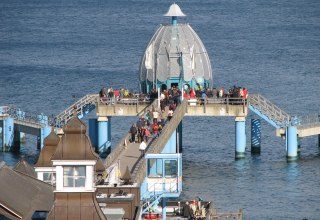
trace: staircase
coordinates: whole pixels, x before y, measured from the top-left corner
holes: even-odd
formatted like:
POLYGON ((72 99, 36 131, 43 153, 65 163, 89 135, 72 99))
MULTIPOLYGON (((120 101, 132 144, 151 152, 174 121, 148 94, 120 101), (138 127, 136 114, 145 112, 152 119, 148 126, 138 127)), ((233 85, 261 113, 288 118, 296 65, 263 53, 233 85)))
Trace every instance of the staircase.
POLYGON ((88 94, 83 97, 70 106, 65 110, 56 116, 54 120, 55 127, 62 127, 72 118, 75 110, 79 118, 83 117, 94 109, 98 98, 100 96, 97 94, 88 94))
POLYGON ((267 99, 261 95, 259 94, 250 94, 248 98, 249 102, 249 108, 254 112, 264 119, 276 128, 285 127, 287 126, 290 120, 291 116, 282 110, 277 106, 267 99))
POLYGON ((164 194, 164 193, 159 194, 159 193, 157 194, 153 192, 147 192, 149 193, 145 198, 142 203, 142 210, 141 214, 145 214, 150 212, 154 210, 156 206, 158 206, 159 203, 164 194))

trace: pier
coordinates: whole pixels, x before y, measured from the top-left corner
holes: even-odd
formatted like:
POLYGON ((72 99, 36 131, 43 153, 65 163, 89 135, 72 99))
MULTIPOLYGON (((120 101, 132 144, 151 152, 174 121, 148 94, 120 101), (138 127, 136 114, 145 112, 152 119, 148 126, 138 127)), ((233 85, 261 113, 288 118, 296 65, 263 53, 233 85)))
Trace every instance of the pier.
MULTIPOLYGON (((37 136, 37 147, 42 150, 46 137, 56 135, 56 145, 49 141, 55 148, 61 140, 69 139, 67 144, 58 146, 60 155, 57 154, 47 167, 37 167, 38 178, 44 181, 44 174, 55 174, 58 178, 56 191, 63 201, 64 193, 80 193, 76 190, 88 190, 99 203, 93 203, 101 208, 106 216, 110 214, 105 206, 118 207, 120 203, 124 210, 124 218, 130 219, 134 216, 143 216, 151 212, 162 213, 162 219, 166 219, 168 199, 179 197, 182 191, 182 184, 183 121, 184 117, 232 117, 234 121, 234 148, 225 150, 234 150, 234 156, 237 161, 246 158, 248 138, 250 136, 251 154, 260 154, 263 134, 261 130, 261 119, 274 127, 276 136, 286 140, 283 148, 286 152, 287 161, 297 161, 300 148, 300 139, 311 136, 318 136, 320 145, 320 114, 301 116, 293 116, 288 113, 260 94, 222 94, 206 94, 213 86, 211 64, 203 43, 189 24, 178 24, 177 19, 185 15, 175 3, 165 15, 172 18, 172 23, 167 25, 161 25, 148 44, 140 65, 139 76, 141 93, 123 97, 114 95, 113 91, 103 94, 88 94, 78 100, 56 116, 48 116, 41 113, 30 113, 13 106, 0 106, 0 125, 2 132, 2 151, 19 151, 21 133, 37 136), (132 140, 130 132, 126 133, 118 143, 113 143, 111 139, 113 117, 137 117, 145 117, 147 111, 153 109, 168 116, 169 104, 176 104, 171 118, 164 120, 161 132, 151 134, 146 142, 145 152, 140 152, 140 143, 132 140), (74 174, 65 177, 75 180, 72 187, 64 183, 65 168, 74 174), (82 171, 81 180, 89 179, 81 184, 83 188, 77 189, 75 183, 79 176, 79 160, 82 171), (103 162, 105 169, 95 170, 101 159, 96 153, 107 156, 103 162), (103 183, 94 185, 93 175, 98 174, 104 177, 103 183), (88 119, 88 127, 80 120, 95 110, 95 117, 88 119), (77 152, 79 144, 82 148, 82 158, 77 161, 73 157, 77 152), (250 111, 256 115, 248 122, 247 118, 250 111), (246 127, 250 123, 251 129, 250 135, 246 134, 246 127), (161 103, 166 103, 162 110, 161 103)), ((198 218, 206 218, 211 213, 199 213, 198 218)), ((242 212, 229 215, 242 217, 242 212)), ((55 149, 51 149, 52 157, 55 149)))

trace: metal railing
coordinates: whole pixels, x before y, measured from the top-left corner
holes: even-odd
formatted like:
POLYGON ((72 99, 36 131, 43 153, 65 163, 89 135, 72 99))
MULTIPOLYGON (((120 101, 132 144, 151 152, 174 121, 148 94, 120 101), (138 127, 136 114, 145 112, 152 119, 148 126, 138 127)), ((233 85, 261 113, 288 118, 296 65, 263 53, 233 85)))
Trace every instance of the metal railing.
POLYGON ((52 120, 53 122, 53 117, 47 116, 41 113, 42 114, 38 114, 33 112, 27 112, 20 110, 22 109, 17 108, 14 106, 3 106, 0 108, 1 110, 0 115, 5 116, 9 116, 16 120, 25 122, 26 123, 39 125, 40 126, 45 125, 49 125, 52 120))
POLYGON ((275 122, 275 123, 284 127, 288 124, 291 118, 291 116, 282 110, 277 106, 267 99, 261 95, 259 94, 250 94, 249 97, 249 104, 256 109, 266 116, 271 120, 275 122))
POLYGON ((299 116, 297 117, 298 125, 299 127, 304 128, 316 127, 320 126, 320 113, 314 113, 312 114, 303 116, 299 116))
POLYGON ((65 110, 59 114, 55 117, 55 126, 57 127, 61 127, 64 125, 72 118, 75 111, 77 112, 77 115, 80 115, 84 113, 84 109, 89 106, 95 106, 96 104, 97 97, 100 95, 96 94, 89 94, 87 95, 86 95, 71 105, 65 110))
POLYGON ((152 100, 144 98, 135 97, 121 98, 123 99, 115 98, 111 98, 99 97, 100 104, 111 105, 121 104, 128 105, 149 105, 152 101, 152 100))
MULTIPOLYGON (((130 132, 128 130, 128 133, 122 138, 118 144, 114 149, 108 156, 105 161, 105 163, 107 167, 111 165, 116 162, 116 161, 120 155, 126 148, 127 147, 125 143, 129 144, 129 140, 131 136, 130 132)), ((156 101, 155 99, 151 105, 155 105, 157 103, 157 99, 156 101)))
MULTIPOLYGON (((146 149, 146 153, 152 153, 157 154, 161 153, 162 150, 170 138, 172 134, 176 129, 179 124, 183 118, 186 112, 187 106, 187 102, 185 99, 181 104, 177 106, 176 110, 174 111, 173 116, 170 121, 167 122, 167 123, 162 130, 160 136, 152 142, 150 146, 146 149)), ((145 163, 141 163, 139 168, 135 174, 134 172, 134 182, 141 183, 143 182, 146 172, 146 165, 145 163)))
POLYGON ((218 213, 216 212, 210 213, 209 218, 211 220, 242 220, 243 218, 243 211, 241 208, 238 213, 218 213))

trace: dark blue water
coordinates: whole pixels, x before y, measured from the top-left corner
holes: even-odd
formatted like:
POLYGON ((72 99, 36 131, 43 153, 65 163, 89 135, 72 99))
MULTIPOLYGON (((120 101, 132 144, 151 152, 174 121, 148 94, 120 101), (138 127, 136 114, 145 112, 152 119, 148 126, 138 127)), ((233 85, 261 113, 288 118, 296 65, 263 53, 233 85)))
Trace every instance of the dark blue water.
MULTIPOLYGON (((14 104, 26 111, 48 114, 57 114, 75 101, 73 97, 79 98, 88 93, 96 93, 103 85, 117 87, 127 87, 131 90, 138 90, 138 71, 140 59, 149 40, 160 23, 167 23, 171 20, 162 16, 172 2, 167 0, 103 1, 93 0, 89 1, 67 0, 62 1, 10 0, 1 0, 0 5, 0 105, 14 104)), ((214 75, 214 85, 228 87, 235 85, 248 87, 250 93, 261 93, 291 115, 301 115, 319 112, 320 52, 320 0, 187 0, 182 2, 177 2, 188 16, 178 21, 191 23, 205 45, 211 59, 214 75)), ((184 198, 192 198, 199 195, 204 199, 213 201, 219 211, 234 211, 243 207, 246 219, 320 219, 320 155, 316 136, 302 139, 302 151, 300 159, 294 163, 286 163, 285 141, 275 136, 275 130, 266 123, 262 122, 262 152, 260 156, 251 156, 249 151, 250 141, 249 121, 254 115, 247 117, 247 142, 248 150, 246 160, 234 161, 234 118, 185 118, 183 122, 184 148, 184 198)), ((27 135, 27 143, 22 146, 21 154, 0 153, 0 160, 5 160, 11 167, 21 158, 26 158, 29 162, 34 163, 38 154, 35 137, 27 135)), ((112 124, 114 144, 125 133, 134 118, 113 118, 112 124)))

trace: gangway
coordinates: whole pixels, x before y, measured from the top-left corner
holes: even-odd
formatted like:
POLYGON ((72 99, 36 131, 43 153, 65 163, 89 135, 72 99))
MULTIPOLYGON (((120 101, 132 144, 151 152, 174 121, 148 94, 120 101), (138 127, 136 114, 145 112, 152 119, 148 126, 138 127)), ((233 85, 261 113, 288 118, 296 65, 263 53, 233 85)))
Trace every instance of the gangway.
POLYGON ((287 126, 291 118, 289 114, 288 114, 273 103, 271 101, 259 94, 250 94, 248 98, 249 104, 249 109, 251 110, 269 123, 276 128, 283 128, 287 126))
POLYGON ((251 110, 269 123, 277 129, 276 136, 284 137, 286 134, 286 128, 289 126, 297 126, 297 134, 299 138, 316 135, 320 135, 320 114, 314 114, 302 116, 291 116, 287 113, 274 104, 269 100, 259 94, 250 94, 248 99, 249 103, 249 109, 251 110))
POLYGON ((59 127, 60 128, 64 126, 73 116, 74 112, 76 111, 79 118, 81 118, 92 111, 95 107, 98 100, 99 95, 97 94, 88 94, 83 97, 71 105, 66 109, 55 117, 55 124, 54 122, 55 127, 59 127))

